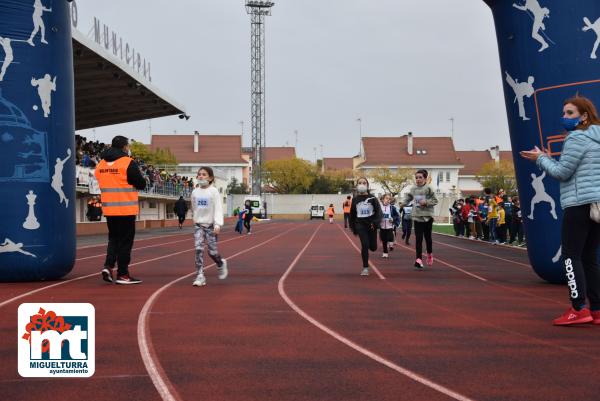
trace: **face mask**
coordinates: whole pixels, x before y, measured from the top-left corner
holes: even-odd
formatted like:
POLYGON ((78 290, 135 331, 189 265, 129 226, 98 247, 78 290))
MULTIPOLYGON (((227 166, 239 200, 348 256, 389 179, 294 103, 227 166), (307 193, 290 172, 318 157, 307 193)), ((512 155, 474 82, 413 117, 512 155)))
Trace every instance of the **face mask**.
POLYGON ((564 118, 563 116, 562 120, 562 124, 564 128, 568 131, 572 131, 576 129, 576 128, 580 123, 580 117, 574 118, 564 118))
POLYGON ((367 191, 367 186, 363 184, 358 184, 356 188, 358 192, 362 193, 366 193, 367 191))
POLYGON ((198 179, 198 184, 203 187, 204 187, 209 185, 209 181, 204 179, 198 179))

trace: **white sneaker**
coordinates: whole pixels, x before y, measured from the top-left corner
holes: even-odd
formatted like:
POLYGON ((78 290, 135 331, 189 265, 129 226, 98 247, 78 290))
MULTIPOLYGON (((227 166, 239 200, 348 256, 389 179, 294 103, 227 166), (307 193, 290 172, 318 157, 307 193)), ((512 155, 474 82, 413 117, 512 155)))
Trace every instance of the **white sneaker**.
POLYGON ((369 274, 369 269, 370 268, 367 267, 363 268, 360 275, 363 276, 368 276, 369 274))
POLYGON ((393 251, 395 244, 394 242, 388 242, 388 247, 390 251, 393 251))
POLYGON ((218 278, 222 280, 226 279, 228 275, 228 270, 227 261, 226 259, 222 259, 223 264, 219 269, 218 267, 219 273, 219 274, 218 278))
POLYGON ((388 253, 383 253, 382 256, 382 258, 389 258, 389 257, 388 253))
POLYGON ((198 275, 193 283, 193 286, 202 286, 206 285, 206 279, 204 275, 198 275))

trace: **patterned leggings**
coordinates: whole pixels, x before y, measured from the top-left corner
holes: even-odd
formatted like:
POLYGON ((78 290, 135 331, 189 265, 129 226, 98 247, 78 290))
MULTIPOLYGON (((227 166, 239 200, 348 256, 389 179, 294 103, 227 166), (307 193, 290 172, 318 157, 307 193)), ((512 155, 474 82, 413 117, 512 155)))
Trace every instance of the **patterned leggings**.
POLYGON ((199 276, 203 274, 204 262, 204 248, 207 244, 209 255, 219 268, 224 264, 217 248, 217 236, 214 232, 213 226, 204 226, 195 224, 195 230, 194 234, 195 244, 195 265, 199 276))

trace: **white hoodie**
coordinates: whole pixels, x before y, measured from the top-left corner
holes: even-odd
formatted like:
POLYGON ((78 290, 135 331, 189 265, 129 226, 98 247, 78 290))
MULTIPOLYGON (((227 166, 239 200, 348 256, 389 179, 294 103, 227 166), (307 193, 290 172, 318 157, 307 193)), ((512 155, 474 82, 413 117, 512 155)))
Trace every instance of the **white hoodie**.
POLYGON ((191 198, 191 204, 193 215, 194 224, 211 225, 222 227, 224 222, 223 207, 221 197, 218 190, 213 186, 211 185, 206 188, 197 187, 192 193, 191 198))

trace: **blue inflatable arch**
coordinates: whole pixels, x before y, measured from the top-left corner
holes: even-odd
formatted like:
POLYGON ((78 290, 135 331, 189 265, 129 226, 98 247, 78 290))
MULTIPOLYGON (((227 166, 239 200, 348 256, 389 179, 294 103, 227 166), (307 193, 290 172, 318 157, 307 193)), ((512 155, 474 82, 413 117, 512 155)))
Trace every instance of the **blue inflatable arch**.
MULTIPOLYGON (((0 281, 13 281, 53 279, 62 277, 73 268, 75 253, 75 166, 73 73, 69 7, 67 0, 0 0, 0 181, 0 190, 3 196, 0 214, 0 281)), ((560 207, 558 183, 540 172, 533 164, 521 159, 517 152, 538 145, 559 157, 564 136, 560 121, 562 101, 578 92, 600 105, 600 61, 597 53, 600 42, 600 2, 596 0, 484 0, 491 8, 495 21, 502 73, 511 140, 531 264, 540 277, 554 283, 564 282, 564 277, 560 261, 560 225, 562 214, 560 207)))

